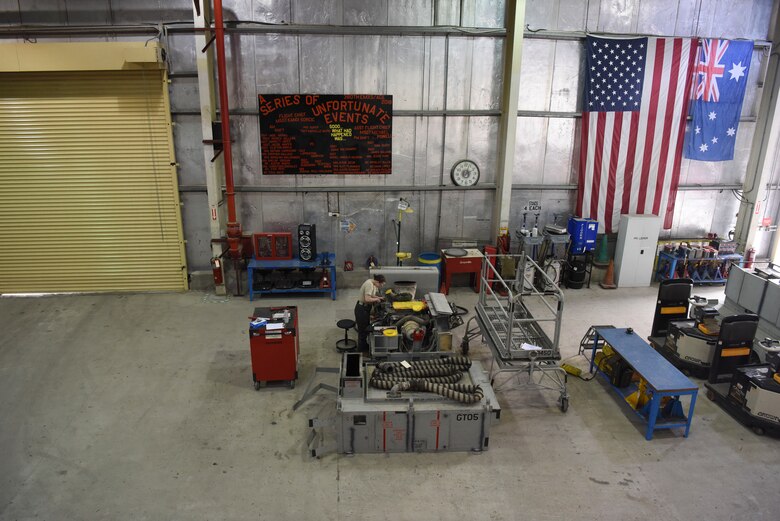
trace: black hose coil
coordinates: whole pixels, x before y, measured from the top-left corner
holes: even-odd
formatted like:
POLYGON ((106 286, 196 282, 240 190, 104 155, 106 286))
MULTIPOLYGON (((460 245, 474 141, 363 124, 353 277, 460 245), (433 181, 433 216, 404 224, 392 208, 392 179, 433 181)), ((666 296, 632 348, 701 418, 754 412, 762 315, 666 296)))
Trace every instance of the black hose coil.
POLYGON ((482 388, 478 385, 456 383, 461 379, 462 373, 470 368, 471 362, 469 358, 464 356, 455 356, 447 358, 426 360, 410 362, 411 367, 407 368, 396 362, 386 362, 376 365, 368 385, 378 389, 404 391, 415 391, 435 393, 450 399, 469 404, 481 401, 484 396, 482 388))
MULTIPOLYGON (((463 375, 460 371, 451 375, 444 376, 426 377, 426 381, 433 383, 450 384, 459 382, 463 375)), ((374 374, 373 379, 379 381, 387 381, 396 383, 410 380, 410 378, 405 376, 392 374, 384 374, 378 375, 374 374)))

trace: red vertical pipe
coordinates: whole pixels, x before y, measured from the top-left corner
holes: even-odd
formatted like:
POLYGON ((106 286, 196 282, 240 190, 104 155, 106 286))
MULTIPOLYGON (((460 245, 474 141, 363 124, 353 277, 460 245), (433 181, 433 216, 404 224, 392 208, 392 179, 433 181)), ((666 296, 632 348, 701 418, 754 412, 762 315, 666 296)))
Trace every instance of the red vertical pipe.
POLYGON ((241 227, 237 220, 236 214, 230 130, 229 105, 227 87, 224 30, 222 0, 214 0, 215 30, 215 39, 217 54, 217 67, 219 98, 225 177, 228 216, 227 233, 230 256, 234 258, 240 258, 241 227))

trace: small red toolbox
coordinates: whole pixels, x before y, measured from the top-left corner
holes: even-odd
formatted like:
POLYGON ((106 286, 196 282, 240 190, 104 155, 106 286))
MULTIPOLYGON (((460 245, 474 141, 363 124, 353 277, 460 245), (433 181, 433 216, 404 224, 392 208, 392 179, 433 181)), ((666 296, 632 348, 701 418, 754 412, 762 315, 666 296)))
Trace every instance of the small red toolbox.
POLYGON ((268 233, 263 232, 253 234, 253 246, 255 259, 260 260, 287 260, 292 259, 292 234, 289 232, 278 232, 268 233))
POLYGON ((281 307, 265 308, 261 307, 255 308, 252 320, 259 319, 267 319, 264 325, 256 326, 250 323, 249 334, 253 383, 257 391, 268 382, 275 381, 288 381, 290 388, 294 388, 298 374, 297 367, 299 352, 299 334, 296 305, 281 307))

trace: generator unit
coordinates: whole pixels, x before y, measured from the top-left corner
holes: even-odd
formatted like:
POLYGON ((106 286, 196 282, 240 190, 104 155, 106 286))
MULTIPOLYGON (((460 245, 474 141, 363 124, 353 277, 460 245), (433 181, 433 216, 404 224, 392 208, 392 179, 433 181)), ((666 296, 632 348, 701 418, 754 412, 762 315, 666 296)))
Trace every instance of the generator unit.
POLYGON ((693 320, 672 321, 668 323, 668 330, 664 344, 656 347, 659 352, 676 367, 694 376, 705 379, 709 373, 715 350, 719 332, 718 311, 710 306, 693 306, 691 313, 693 320))
POLYGON ((754 364, 737 368, 732 378, 729 390, 728 398, 751 415, 774 424, 780 429, 780 377, 774 378, 776 371, 770 364, 754 364))
MULTIPOLYGON (((707 335, 701 332, 696 326, 695 321, 675 321, 670 323, 665 345, 676 357, 684 361, 697 366, 708 372, 712 359, 715 345, 717 341, 717 336, 707 335)), ((703 373, 701 377, 707 376, 703 373)))
POLYGON ((432 353, 445 352, 448 357, 452 349, 452 330, 464 323, 445 295, 431 292, 425 294, 423 300, 401 301, 393 301, 393 294, 388 294, 388 300, 375 307, 376 314, 368 340, 371 358, 407 359, 411 360, 418 359, 421 353, 432 353))
POLYGON ((315 418, 308 420, 311 430, 309 449, 314 458, 333 451, 344 454, 463 451, 478 452, 488 449, 491 426, 500 419, 500 408, 487 374, 479 363, 460 356, 440 357, 436 359, 418 361, 413 365, 402 362, 379 362, 366 360, 358 353, 344 353, 340 370, 338 396, 335 415, 326 419, 315 418), (450 384, 430 383, 411 383, 403 378, 405 365, 410 365, 409 374, 420 374, 427 368, 438 375, 445 366, 457 367, 458 381, 450 384), (387 375, 398 375, 397 379, 387 375))
POLYGON ((688 374, 701 378, 708 377, 720 330, 719 313, 714 306, 718 301, 691 295, 694 282, 690 279, 668 279, 660 283, 658 296, 651 335, 648 339, 652 347, 677 368, 688 374))
POLYGON ((754 339, 760 317, 751 313, 725 317, 721 322, 721 329, 710 368, 710 373, 705 385, 707 397, 716 403, 738 421, 758 434, 780 435, 780 356, 774 353, 766 353, 767 364, 751 364, 750 360, 755 357, 754 349, 754 339))

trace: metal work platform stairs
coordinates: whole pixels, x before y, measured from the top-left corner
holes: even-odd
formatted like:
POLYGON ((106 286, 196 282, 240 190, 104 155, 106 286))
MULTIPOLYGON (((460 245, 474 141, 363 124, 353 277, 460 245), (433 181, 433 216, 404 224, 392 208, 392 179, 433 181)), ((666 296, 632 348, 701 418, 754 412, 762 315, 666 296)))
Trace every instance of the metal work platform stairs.
MULTIPOLYGON (((568 408, 568 395, 566 389, 566 372, 557 364, 560 359, 559 343, 564 300, 562 291, 539 265, 524 253, 518 255, 487 256, 482 268, 479 300, 476 307, 476 315, 470 320, 475 320, 481 333, 493 356, 491 367, 491 385, 499 373, 507 372, 528 375, 524 382, 518 382, 524 387, 559 391, 559 407, 564 411, 568 408), (515 273, 510 279, 501 276, 508 273, 515 273)), ((477 336, 468 323, 467 328, 471 337, 477 336)))

